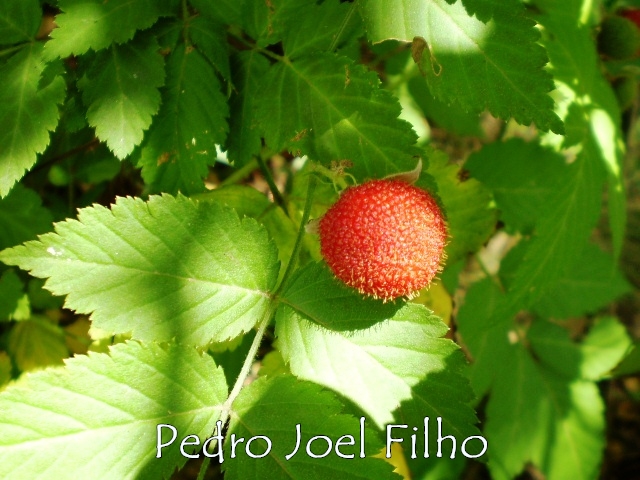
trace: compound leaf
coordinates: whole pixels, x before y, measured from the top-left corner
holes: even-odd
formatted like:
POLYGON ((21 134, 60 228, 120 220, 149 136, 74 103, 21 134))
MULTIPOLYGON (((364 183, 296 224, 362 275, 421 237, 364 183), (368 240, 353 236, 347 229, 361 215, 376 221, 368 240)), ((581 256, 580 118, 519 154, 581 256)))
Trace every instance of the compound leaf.
POLYGON ((261 317, 269 303, 268 293, 274 286, 279 270, 276 248, 269 240, 265 229, 252 219, 240 220, 234 211, 214 203, 196 203, 182 196, 176 198, 166 195, 151 197, 148 202, 130 198, 118 198, 111 210, 96 205, 79 211, 78 220, 70 220, 56 224, 56 232, 41 236, 40 240, 0 252, 0 259, 6 263, 30 270, 33 276, 42 278, 49 277, 45 287, 57 295, 69 294, 64 305, 81 313, 92 313, 93 325, 110 333, 132 332, 134 339, 167 341, 175 337, 190 344, 205 345, 213 340, 221 341, 250 329, 261 317))
MULTIPOLYGON (((173 345, 166 348, 129 342, 112 347, 109 355, 96 353, 67 360, 65 367, 53 368, 30 374, 0 393, 0 424, 3 434, 0 440, 0 474, 4 478, 95 478, 99 479, 122 478, 166 478, 175 468, 183 465, 186 459, 177 446, 163 448, 161 458, 156 458, 157 424, 171 424, 184 436, 185 432, 203 437, 212 431, 227 395, 227 388, 222 370, 216 367, 210 356, 198 354, 194 349, 173 345)), ((169 430, 165 427, 162 431, 163 443, 169 442, 165 437, 169 430)))
POLYGON ((549 318, 567 318, 576 317, 593 312, 605 306, 630 290, 630 286, 621 273, 611 256, 601 250, 597 246, 589 244, 584 250, 575 265, 571 266, 557 282, 547 289, 546 293, 531 308, 540 315, 549 318))

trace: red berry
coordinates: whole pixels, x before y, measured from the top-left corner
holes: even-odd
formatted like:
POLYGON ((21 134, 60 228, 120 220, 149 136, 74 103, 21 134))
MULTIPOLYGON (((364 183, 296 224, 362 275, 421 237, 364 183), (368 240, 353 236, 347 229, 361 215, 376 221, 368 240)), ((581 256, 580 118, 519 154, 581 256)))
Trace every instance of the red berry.
POLYGON ((621 11, 620 14, 623 17, 628 19, 635 23, 638 28, 640 28, 640 10, 635 8, 629 8, 621 11))
POLYGON ((445 222, 437 203, 426 191, 400 180, 375 180, 345 190, 340 198, 321 219, 318 226, 322 255, 333 272, 339 279, 363 293, 387 301, 403 296, 410 297, 417 291, 427 286, 439 270, 447 235, 445 222))

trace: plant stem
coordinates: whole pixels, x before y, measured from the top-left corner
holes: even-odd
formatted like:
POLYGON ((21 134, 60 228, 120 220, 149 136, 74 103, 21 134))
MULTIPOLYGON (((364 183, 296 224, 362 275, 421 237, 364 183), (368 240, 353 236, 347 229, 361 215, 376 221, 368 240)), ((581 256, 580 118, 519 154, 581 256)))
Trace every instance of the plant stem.
POLYGON ((274 294, 274 297, 277 297, 291 274, 296 263, 299 252, 305 232, 306 225, 309 219, 312 204, 313 196, 316 186, 317 180, 314 175, 309 175, 309 180, 305 205, 296 240, 293 250, 284 274, 281 281, 274 294))
MULTIPOLYGON (((270 323, 277 306, 277 302, 272 302, 270 308, 266 311, 264 316, 260 322, 256 335, 253 340, 240 372, 228 397, 222 407, 222 412, 219 420, 221 421, 220 425, 224 427, 229 419, 232 405, 239 394, 249 374, 259 347, 265 334, 266 329, 270 323)), ((200 468, 197 480, 203 480, 207 469, 210 463, 210 457, 206 456, 200 468)), ((217 444, 212 444, 211 449, 215 448, 217 444)))
POLYGON ((220 187, 234 184, 244 179, 252 173, 258 166, 257 161, 254 157, 246 164, 235 171, 231 174, 225 180, 221 181, 219 185, 220 187))
POLYGON ((275 203, 282 208, 285 213, 288 217, 288 212, 287 212, 284 199, 281 194, 276 185, 272 175, 267 166, 261 154, 256 157, 257 163, 262 173, 266 180, 273 195, 275 203))
MULTIPOLYGON (((278 305, 277 294, 281 289, 296 263, 297 258, 305 232, 305 227, 309 217, 312 203, 313 195, 316 185, 316 178, 310 175, 306 201, 302 217, 295 244, 284 275, 272 298, 272 302, 259 323, 258 329, 243 364, 240 372, 228 397, 222 406, 222 412, 220 417, 221 425, 224 427, 229 419, 232 407, 234 402, 240 393, 249 374, 261 343, 278 305)), ((210 457, 206 457, 201 465, 197 480, 203 480, 207 469, 210 463, 210 457)), ((216 444, 211 447, 215 448, 216 444)))

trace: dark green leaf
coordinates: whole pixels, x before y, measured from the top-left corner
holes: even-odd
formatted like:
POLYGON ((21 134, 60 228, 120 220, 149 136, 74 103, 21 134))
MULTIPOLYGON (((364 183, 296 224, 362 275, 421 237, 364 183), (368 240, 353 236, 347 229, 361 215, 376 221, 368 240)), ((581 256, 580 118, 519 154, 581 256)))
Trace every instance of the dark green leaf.
POLYGON ((225 442, 226 459, 223 465, 226 479, 261 480, 267 478, 277 480, 324 480, 328 478, 374 479, 398 479, 389 464, 378 458, 373 457, 382 447, 374 432, 367 428, 361 433, 359 422, 354 417, 340 413, 341 405, 332 394, 311 383, 297 381, 293 376, 282 375, 271 378, 263 376, 244 389, 234 403, 228 435, 246 439, 237 447, 235 460, 230 458, 230 442, 225 442), (251 448, 253 455, 267 455, 262 458, 252 459, 246 453, 245 446, 249 439, 257 435, 268 437, 273 445, 270 452, 265 454, 268 443, 263 439, 252 441, 251 448), (311 452, 316 455, 324 454, 330 440, 334 450, 325 457, 314 459, 307 453, 306 445, 315 436, 326 436, 328 440, 321 438, 311 442, 311 452), (295 450, 297 424, 301 430, 301 445, 297 454, 284 458, 295 450), (354 455, 350 458, 340 458, 334 449, 339 438, 343 438, 339 451, 343 455, 354 455), (346 435, 353 436, 353 444, 347 443, 346 435), (361 458, 360 451, 365 452, 365 458, 361 458))
POLYGON ((555 206, 552 200, 556 191, 569 180, 565 159, 553 150, 544 148, 535 142, 525 142, 520 139, 512 139, 502 143, 492 143, 470 156, 465 165, 472 175, 492 190, 499 210, 501 219, 510 231, 517 231, 527 234, 531 233, 539 219, 547 215, 555 206))
POLYGON ((0 45, 8 45, 24 41, 32 40, 37 32, 42 19, 42 11, 40 6, 38 0, 22 0, 18 1, 5 1, 0 4, 0 45))
POLYGON ((259 93, 269 68, 269 62, 263 55, 254 51, 241 52, 234 56, 231 63, 232 80, 236 90, 229 100, 230 114, 229 126, 230 130, 226 145, 229 158, 237 168, 247 164, 253 156, 260 154, 261 144, 261 131, 258 124, 257 113, 257 106, 260 102, 259 93))
POLYGON ((591 163, 599 163, 602 172, 600 180, 591 195, 595 198, 600 196, 599 189, 606 177, 608 184, 608 197, 609 219, 613 235, 614 257, 618 257, 622 248, 626 219, 626 204, 624 187, 622 183, 623 167, 623 148, 624 140, 620 125, 620 112, 613 90, 604 77, 593 40, 593 29, 580 3, 537 0, 537 7, 543 13, 537 18, 543 27, 543 43, 549 54, 552 73, 557 84, 559 101, 558 112, 565 121, 567 137, 551 139, 555 144, 565 147, 580 144, 576 162, 582 160, 591 163))
POLYGON ((0 200, 0 250, 33 239, 38 235, 52 229, 53 218, 50 212, 42 206, 40 197, 33 191, 18 184, 11 191, 9 195, 0 200))
POLYGON ((142 175, 150 190, 173 193, 181 192, 187 194, 196 193, 204 190, 203 178, 207 175, 208 170, 207 166, 216 160, 216 145, 224 142, 228 129, 226 118, 228 114, 228 106, 213 68, 199 51, 180 46, 168 57, 166 86, 164 90, 162 107, 142 145, 139 163, 143 168, 142 175))
POLYGON ((56 128, 59 118, 58 104, 63 102, 65 94, 65 83, 62 77, 56 75, 50 78, 42 76, 46 66, 42 59, 42 43, 33 43, 25 46, 0 67, 0 103, 1 107, 0 112, 0 168, 3 172, 0 176, 0 197, 6 196, 14 183, 24 175, 25 170, 29 169, 36 163, 36 154, 42 153, 49 143, 49 132, 56 128))
POLYGON ((282 295, 284 303, 294 311, 296 315, 311 321, 329 330, 340 331, 365 329, 392 317, 403 306, 403 302, 390 302, 386 303, 369 297, 365 297, 356 290, 345 285, 334 277, 324 263, 311 263, 301 269, 292 277, 282 295))
POLYGON ((24 284, 13 270, 5 270, 0 277, 0 321, 8 320, 18 306, 18 303, 24 294, 24 284))

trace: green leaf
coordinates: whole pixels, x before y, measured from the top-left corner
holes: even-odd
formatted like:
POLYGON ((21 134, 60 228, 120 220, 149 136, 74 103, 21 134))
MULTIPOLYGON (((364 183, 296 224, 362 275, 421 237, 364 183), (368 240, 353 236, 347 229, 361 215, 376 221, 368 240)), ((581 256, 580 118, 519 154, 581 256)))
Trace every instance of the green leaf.
POLYGON ((272 67, 264 81, 259 112, 260 123, 268 146, 276 152, 286 147, 293 152, 303 152, 318 160, 328 164, 333 160, 346 159, 353 161, 354 166, 350 171, 356 178, 377 177, 413 169, 419 152, 413 145, 417 138, 409 123, 398 119, 400 108, 398 101, 387 92, 379 88, 379 81, 373 72, 366 72, 362 66, 353 64, 349 59, 332 55, 313 55, 291 62, 282 62, 272 67))
POLYGON ((456 318, 462 343, 467 347, 468 353, 473 361, 469 375, 475 393, 480 397, 486 394, 491 387, 497 374, 495 366, 499 365, 508 360, 511 354, 509 339, 514 334, 510 334, 510 323, 501 317, 496 322, 494 316, 504 301, 504 295, 498 287, 491 279, 486 278, 473 284, 467 291, 456 318))
POLYGON ((481 183, 474 179, 460 180, 460 169, 457 165, 449 163, 446 155, 433 150, 428 153, 429 163, 427 171, 436 181, 438 192, 446 213, 448 229, 450 240, 446 247, 447 263, 454 263, 470 252, 475 252, 484 244, 495 229, 496 213, 492 205, 493 200, 490 193, 481 183))
POLYGON ((631 287, 619 270, 612 257, 594 245, 588 245, 581 255, 579 260, 553 285, 546 292, 532 307, 535 312, 542 316, 550 318, 564 318, 577 317, 597 310, 604 307, 622 295, 630 291, 631 287))
MULTIPOLYGON (((480 432, 475 425, 478 421, 471 404, 475 398, 468 379, 464 375, 466 361, 461 351, 458 350, 444 358, 444 368, 429 372, 424 380, 413 388, 412 398, 404 401, 394 415, 396 424, 406 425, 424 430, 425 418, 429 421, 427 429, 428 447, 426 451, 431 459, 425 459, 424 455, 425 449, 424 434, 418 433, 412 428, 394 430, 394 437, 403 439, 403 449, 414 479, 419 478, 418 474, 424 472, 431 466, 432 459, 438 459, 438 430, 441 429, 441 437, 452 434, 456 440, 455 451, 450 439, 442 442, 441 455, 449 461, 454 462, 451 458, 452 453, 457 457, 464 456, 461 450, 462 444, 468 437, 479 436, 480 432), (416 458, 410 458, 412 445, 409 435, 416 435, 416 458)), ((474 439, 469 441, 465 449, 469 455, 477 455, 483 450, 483 444, 480 440, 474 439)))
POLYGON ((324 263, 311 263, 301 269, 290 279, 282 296, 285 305, 293 310, 295 314, 307 319, 329 330, 339 331, 358 330, 370 327, 393 316, 405 304, 392 302, 384 303, 382 301, 361 295, 358 291, 345 285, 334 277, 324 263))
POLYGON ((0 250, 33 239, 39 234, 51 230, 53 218, 49 210, 42 206, 42 199, 33 191, 26 188, 18 183, 6 197, 0 200, 0 250))
MULTIPOLYGON (((474 363, 472 367, 471 379, 477 393, 491 392, 486 412, 487 418, 484 431, 489 444, 489 466, 494 479, 511 479, 519 474, 527 462, 532 462, 549 478, 595 478, 604 444, 604 426, 603 403, 595 384, 580 378, 580 371, 595 373, 587 360, 572 348, 546 349, 544 362, 536 362, 525 346, 525 337, 531 332, 533 343, 537 334, 533 328, 528 332, 521 327, 503 318, 496 322, 494 317, 500 313, 505 297, 491 279, 484 279, 469 288, 457 318, 461 336, 474 363), (562 364, 563 375, 559 375, 546 366, 562 364)), ((611 351, 603 347, 593 358, 607 359, 611 351)))
POLYGON ((640 371, 640 341, 636 341, 629 348, 624 359, 620 363, 620 364, 614 371, 615 376, 622 376, 636 374, 640 371))
POLYGON ((0 5, 0 45, 8 45, 20 42, 32 40, 37 32, 41 22, 42 16, 42 10, 37 0, 22 0, 18 2, 3 2, 0 5))
POLYGON ((189 0, 190 4, 206 17, 226 25, 233 24, 239 24, 242 19, 242 9, 246 2, 246 0, 218 0, 214 2, 210 2, 209 0, 189 0))
POLYGON ((3 272, 0 278, 0 321, 8 320, 18 306, 18 303, 24 294, 24 285, 16 273, 12 270, 8 270, 3 272))
POLYGON ((631 346, 631 341, 624 326, 612 317, 604 317, 595 322, 584 340, 578 344, 571 341, 567 330, 550 322, 544 321, 538 321, 533 324, 528 335, 533 349, 536 354, 549 369, 571 378, 578 376, 583 379, 598 381, 605 377, 622 359, 631 346), (580 366, 576 372, 575 366, 580 366))
MULTIPOLYGON (((579 3, 569 2, 550 2, 546 0, 537 0, 537 7, 542 13, 537 19, 543 27, 543 43, 549 55, 552 73, 555 80, 559 99, 557 111, 566 123, 567 138, 549 136, 548 141, 562 148, 580 144, 576 161, 583 160, 601 164, 600 183, 607 179, 609 219, 613 236, 614 257, 618 257, 622 249, 626 220, 626 202, 623 181, 624 139, 620 124, 621 115, 614 92, 604 76, 593 39, 593 28, 579 3)), ((601 193, 594 191, 592 196, 599 197, 601 193)))
POLYGON ((530 307, 546 294, 568 269, 573 268, 579 260, 600 214, 602 169, 593 156, 583 154, 581 158, 566 166, 567 172, 564 183, 560 185, 547 200, 548 207, 544 216, 540 217, 535 229, 535 233, 516 272, 515 278, 510 286, 507 299, 496 313, 496 319, 512 317, 519 310, 530 307))
POLYGON ((329 478, 378 479, 392 479, 401 478, 392 473, 392 466, 380 459, 373 457, 382 447, 374 432, 365 427, 362 433, 358 420, 351 416, 340 413, 342 407, 334 395, 311 383, 297 381, 293 376, 282 375, 271 378, 262 377, 243 389, 232 407, 231 421, 228 432, 232 442, 225 442, 225 461, 223 465, 226 479, 259 480, 267 478, 277 480, 281 479, 322 480, 329 478), (245 446, 250 438, 258 435, 270 438, 272 447, 266 454, 267 442, 259 438, 250 444, 252 455, 266 455, 262 458, 252 459, 246 453, 245 446), (306 449, 309 442, 312 454, 323 455, 330 441, 334 449, 324 458, 311 458, 306 449), (301 432, 300 450, 288 459, 285 457, 293 452, 296 444, 296 429, 299 424, 301 432), (233 434, 237 439, 244 438, 245 442, 237 444, 235 460, 231 458, 230 443, 233 443, 233 434), (336 452, 336 447, 342 455, 353 455, 353 458, 340 458, 336 452), (354 438, 352 444, 345 434, 354 438), (361 449, 365 454, 365 458, 360 458, 361 449), (342 438, 340 447, 334 446, 342 438), (317 436, 325 436, 312 441, 317 436))
POLYGON ((191 39, 197 47, 216 68, 222 77, 228 82, 231 77, 227 38, 225 29, 218 23, 212 21, 204 17, 198 17, 190 22, 188 31, 191 39))
POLYGON ((0 197, 6 196, 14 183, 24 175, 25 170, 29 169, 36 163, 36 154, 42 153, 49 143, 49 132, 56 128, 59 118, 58 104, 63 102, 65 94, 65 82, 61 76, 43 76, 46 66, 41 57, 42 43, 32 43, 25 46, 0 67, 0 104, 2 108, 0 112, 0 168, 3 172, 0 176, 0 197))
POLYGON ((152 191, 175 193, 179 191, 186 194, 196 193, 204 190, 203 178, 208 174, 207 165, 214 162, 216 157, 216 145, 224 142, 228 128, 226 118, 228 114, 228 106, 222 93, 220 83, 213 68, 198 50, 187 49, 182 44, 167 58, 167 72, 166 85, 162 94, 162 106, 142 145, 139 162, 143 169, 142 174, 148 187, 152 191))
POLYGON ((254 50, 246 52, 240 52, 233 57, 231 62, 232 80, 236 88, 229 101, 230 113, 229 126, 230 130, 226 145, 228 157, 236 167, 241 167, 247 164, 253 156, 259 154, 261 147, 261 132, 257 123, 257 106, 261 100, 260 94, 262 85, 269 68, 269 62, 264 56, 254 50))
MULTIPOLYGON (((312 381, 333 389, 348 398, 369 415, 376 424, 381 427, 394 419, 392 413, 402 401, 412 398, 412 388, 422 380, 438 373, 445 372, 449 356, 456 355, 457 346, 449 340, 440 338, 448 329, 438 317, 431 315, 427 309, 415 304, 407 304, 390 319, 365 330, 349 331, 334 331, 319 327, 292 308, 285 305, 278 310, 276 320, 277 345, 293 374, 303 379, 312 381)), ((430 400, 436 411, 441 411, 445 406, 439 403, 436 393, 430 400)))
POLYGON ((17 368, 23 371, 27 371, 63 363, 63 359, 69 357, 69 351, 66 345, 64 331, 57 325, 52 323, 47 317, 34 315, 28 320, 16 323, 9 333, 7 340, 7 351, 11 356, 17 368))
POLYGON ((490 445, 489 466, 494 479, 510 479, 519 474, 528 460, 534 462, 548 478, 573 478, 588 479, 596 477, 604 443, 604 426, 603 403, 595 384, 580 380, 565 380, 537 367, 521 345, 512 345, 509 361, 498 364, 500 369, 487 409, 487 422, 485 430, 490 445))
MULTIPOLYGON (((278 258, 282 267, 287 265, 293 251, 298 228, 282 209, 269 200, 264 194, 249 186, 231 185, 221 188, 217 188, 202 194, 196 194, 190 198, 203 202, 218 202, 234 209, 240 217, 247 216, 255 219, 265 226, 278 249, 278 258)), ((285 271, 281 268, 281 275, 285 271)))
POLYGON ((278 272, 277 253, 264 228, 251 219, 239 220, 235 212, 214 203, 196 203, 182 196, 176 198, 152 196, 148 202, 130 198, 118 198, 111 210, 98 206, 79 210, 78 219, 56 224, 56 232, 41 236, 41 240, 0 252, 0 261, 29 270, 35 277, 50 277, 45 286, 56 295, 68 294, 65 305, 81 313, 91 313, 94 326, 110 333, 132 332, 134 338, 149 341, 167 341, 175 337, 180 341, 200 345, 233 337, 251 328, 264 314, 270 303, 269 292, 274 286, 278 272))
POLYGON ((525 234, 531 233, 539 219, 544 217, 555 206, 550 201, 556 191, 569 180, 564 157, 559 154, 534 142, 526 142, 520 139, 514 138, 502 143, 493 143, 472 154, 465 163, 465 167, 472 175, 492 190, 497 205, 500 211, 500 218, 510 231, 518 231, 525 234))
POLYGON ((63 13, 57 15, 55 20, 58 27, 50 33, 51 40, 46 43, 44 56, 49 60, 59 57, 66 57, 70 55, 81 55, 90 49, 97 51, 105 48, 115 43, 124 43, 132 39, 138 30, 143 30, 153 25, 159 17, 173 14, 178 2, 174 0, 112 0, 105 2, 101 0, 58 0, 58 6, 63 13))
MULTIPOLYGON (((68 360, 65 368, 49 369, 29 375, 0 393, 0 423, 3 433, 0 439, 0 475, 9 478, 165 478, 177 467, 182 466, 185 462, 177 442, 188 433, 202 438, 212 431, 227 395, 227 388, 222 370, 216 367, 211 357, 199 355, 194 349, 174 345, 164 349, 154 345, 143 346, 133 342, 112 347, 110 355, 93 353, 68 360), (179 440, 161 451, 161 458, 156 458, 158 424, 173 425, 179 432, 179 440)), ((168 443, 170 430, 166 427, 161 430, 163 443, 168 443)))
POLYGON ((476 113, 469 113, 464 110, 457 104, 448 104, 434 97, 424 79, 416 76, 410 79, 407 83, 407 88, 413 99, 426 117, 437 126, 459 135, 480 137, 484 136, 480 123, 480 116, 476 113))
POLYGON ((262 46, 271 45, 282 41, 285 55, 290 59, 295 59, 305 54, 334 51, 338 46, 349 40, 358 27, 358 18, 352 5, 343 3, 338 0, 327 0, 321 4, 311 3, 306 0, 272 0, 268 2, 254 2, 246 7, 253 23, 249 28, 257 43, 262 46))
POLYGON ((414 44, 414 56, 433 93, 446 103, 457 102, 465 109, 478 112, 488 109, 493 115, 506 119, 510 117, 523 124, 535 123, 539 129, 563 133, 563 123, 553 111, 553 101, 547 93, 553 89, 552 77, 543 69, 548 60, 544 50, 538 43, 539 35, 534 22, 525 16, 523 5, 515 0, 490 0, 483 3, 490 6, 492 17, 485 22, 467 13, 461 2, 408 0, 389 2, 382 0, 367 0, 360 3, 360 10, 366 25, 369 39, 374 42, 395 39, 412 42, 416 36, 422 39, 414 44))
POLYGON ((164 84, 164 59, 158 52, 159 47, 155 38, 148 36, 140 36, 134 41, 121 45, 113 45, 107 50, 99 52, 94 58, 85 76, 78 84, 83 94, 83 101, 88 106, 87 117, 90 125, 96 128, 96 135, 106 143, 118 158, 122 159, 131 153, 136 145, 140 144, 143 138, 143 132, 151 125, 152 117, 159 109, 161 100, 158 88, 164 84))

